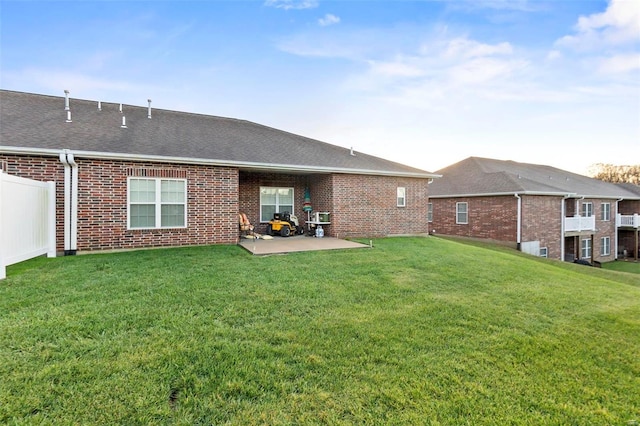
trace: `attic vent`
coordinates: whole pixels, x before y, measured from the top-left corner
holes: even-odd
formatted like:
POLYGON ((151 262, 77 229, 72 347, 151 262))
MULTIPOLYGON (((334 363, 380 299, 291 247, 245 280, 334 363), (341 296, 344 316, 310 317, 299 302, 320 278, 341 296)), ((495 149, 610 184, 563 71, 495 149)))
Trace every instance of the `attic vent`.
POLYGON ((148 101, 148 119, 151 119, 152 118, 151 111, 151 104, 152 100, 150 99, 146 100, 148 101))
POLYGON ((65 111, 69 111, 70 110, 69 99, 69 90, 64 89, 65 97, 65 111))

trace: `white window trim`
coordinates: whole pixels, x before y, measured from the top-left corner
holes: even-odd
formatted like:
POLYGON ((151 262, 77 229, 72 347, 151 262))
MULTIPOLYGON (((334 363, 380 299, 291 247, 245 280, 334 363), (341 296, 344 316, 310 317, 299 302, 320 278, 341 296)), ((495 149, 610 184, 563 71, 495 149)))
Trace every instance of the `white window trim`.
POLYGON ((548 258, 548 248, 546 247, 541 247, 539 250, 539 256, 544 258, 548 258))
POLYGON ((468 224, 469 222, 469 215, 468 202, 456 202, 456 224, 468 224), (462 205, 466 206, 465 214, 466 218, 466 221, 459 221, 459 214, 461 213, 458 207, 462 205))
POLYGON ((429 202, 428 204, 427 217, 428 222, 433 222, 433 203, 429 202))
MULTIPOLYGON (((147 177, 127 177, 127 230, 134 230, 157 229, 182 229, 187 228, 187 223, 188 217, 187 212, 188 188, 186 179, 147 177), (132 203, 130 198, 130 182, 133 180, 151 180, 155 181, 156 188, 155 191, 156 199, 153 203, 155 207, 156 227, 131 227, 131 207, 132 203), (184 182, 185 192, 185 197, 184 202, 161 202, 161 189, 162 181, 177 181, 184 182), (161 212, 162 205, 184 205, 184 226, 171 226, 161 227, 161 221, 162 217, 161 212)), ((143 203, 133 203, 134 204, 153 204, 150 202, 145 202, 143 203)))
POLYGON ((611 238, 608 236, 604 236, 606 237, 601 237, 601 255, 603 256, 607 256, 611 255, 611 238), (605 243, 606 240, 606 245, 605 243))
POLYGON ((601 220, 604 221, 610 221, 611 219, 611 203, 602 203, 601 206, 601 220), (606 212, 606 218, 605 215, 605 210, 606 212), (605 206, 607 206, 606 210, 605 206))
POLYGON ((593 247, 591 245, 591 238, 581 239, 581 259, 590 259, 592 254, 593 247))
POLYGON ((397 207, 406 207, 406 187, 397 187, 397 207), (402 197, 400 194, 402 191, 402 197))
POLYGON ((581 208, 581 216, 586 217, 592 217, 594 214, 594 209, 593 202, 583 202, 581 208), (589 213, 588 215, 585 213, 589 213))
MULTIPOLYGON (((291 190, 292 196, 292 206, 290 214, 294 214, 295 208, 295 187, 285 187, 279 186, 281 187, 271 186, 261 186, 259 196, 259 205, 260 223, 267 223, 271 220, 262 220, 262 208, 263 206, 261 196, 262 190, 266 188, 269 189, 284 189, 291 190)), ((283 213, 280 211, 278 200, 276 200, 276 213, 283 213)))

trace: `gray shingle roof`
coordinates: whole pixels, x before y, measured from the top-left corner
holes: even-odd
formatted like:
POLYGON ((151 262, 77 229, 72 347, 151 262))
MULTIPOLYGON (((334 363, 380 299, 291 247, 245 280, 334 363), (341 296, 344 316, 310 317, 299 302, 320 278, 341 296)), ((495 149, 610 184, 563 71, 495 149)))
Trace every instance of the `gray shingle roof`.
POLYGON ((432 173, 359 152, 352 155, 348 149, 243 120, 152 108, 152 118, 148 119, 148 107, 124 105, 121 114, 119 104, 102 102, 100 111, 97 102, 70 98, 71 123, 66 123, 65 98, 4 90, 0 90, 0 152, 14 152, 13 147, 34 152, 70 149, 80 156, 145 159, 210 164, 226 164, 246 169, 273 169, 294 171, 363 173, 427 178, 434 177, 432 173), (121 128, 122 116, 126 117, 127 128, 121 128))
POLYGON ((433 181, 429 190, 430 197, 438 198, 449 196, 473 196, 503 194, 538 194, 562 196, 566 195, 581 196, 596 198, 615 198, 638 199, 639 195, 620 186, 548 166, 475 157, 470 157, 459 162, 437 171, 443 177, 433 181))

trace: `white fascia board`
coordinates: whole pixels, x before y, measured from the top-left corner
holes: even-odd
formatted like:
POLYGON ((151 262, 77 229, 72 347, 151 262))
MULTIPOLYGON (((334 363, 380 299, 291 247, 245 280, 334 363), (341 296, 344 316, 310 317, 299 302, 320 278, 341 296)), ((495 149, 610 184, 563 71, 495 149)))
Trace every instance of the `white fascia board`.
POLYGON ((617 200, 622 197, 625 200, 638 200, 640 197, 635 196, 629 197, 625 197, 621 195, 582 195, 577 193, 557 192, 529 191, 514 191, 510 192, 488 193, 450 194, 452 195, 429 195, 429 198, 437 199, 440 198, 451 198, 474 197, 508 196, 513 196, 514 194, 523 195, 550 196, 555 196, 571 198, 598 199, 606 199, 617 200))
MULTIPOLYGON (((173 157, 115 153, 72 150, 75 158, 105 159, 127 161, 146 161, 166 163, 190 164, 238 168, 248 170, 280 171, 285 172, 324 173, 358 174, 429 179, 439 178, 441 175, 430 173, 420 173, 385 171, 314 166, 249 162, 205 159, 185 157, 173 157)), ((49 155, 57 157, 62 150, 12 147, 0 147, 0 152, 12 154, 49 155)))
POLYGON ((486 193, 477 193, 442 195, 429 195, 429 198, 451 198, 474 197, 483 197, 502 196, 527 195, 550 196, 556 196, 560 197, 569 196, 574 196, 577 194, 562 192, 548 192, 526 191, 512 191, 508 192, 486 193))

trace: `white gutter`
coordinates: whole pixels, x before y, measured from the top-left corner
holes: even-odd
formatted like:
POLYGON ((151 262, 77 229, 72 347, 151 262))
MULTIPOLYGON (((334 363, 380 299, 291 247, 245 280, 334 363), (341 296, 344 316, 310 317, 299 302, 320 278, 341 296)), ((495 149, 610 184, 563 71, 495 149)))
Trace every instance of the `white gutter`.
POLYGON ((517 245, 520 251, 521 249, 520 245, 521 243, 521 232, 522 216, 521 218, 522 212, 522 200, 518 193, 514 193, 515 198, 516 196, 517 202, 517 245))
POLYGON ((74 155, 71 151, 67 151, 67 160, 71 168, 71 214, 70 245, 70 249, 74 255, 77 250, 77 245, 78 201, 78 166, 74 159, 74 155))
MULTIPOLYGON (((509 196, 514 195, 514 192, 497 192, 493 193, 467 193, 440 195, 430 195, 429 198, 445 198, 468 197, 478 197, 501 196, 509 196)), ((567 192, 555 192, 533 191, 519 191, 519 195, 528 195, 551 196, 564 196, 567 192)))
POLYGON ((71 169, 67 159, 67 153, 64 151, 59 154, 59 158, 64 166, 64 227, 63 231, 64 237, 64 253, 67 254, 70 249, 70 223, 71 219, 70 215, 71 207, 71 169))
MULTIPOLYGON (((424 178, 429 179, 442 177, 442 175, 431 173, 385 171, 368 169, 355 169, 340 167, 333 167, 305 165, 279 164, 209 159, 205 159, 189 157, 171 157, 151 155, 144 155, 86 151, 80 151, 74 150, 74 156, 93 159, 106 159, 128 161, 149 161, 162 163, 206 165, 211 166, 232 167, 241 169, 306 173, 330 173, 353 174, 387 176, 396 177, 424 178)), ((0 152, 11 154, 57 155, 60 150, 13 147, 0 147, 0 152)))

